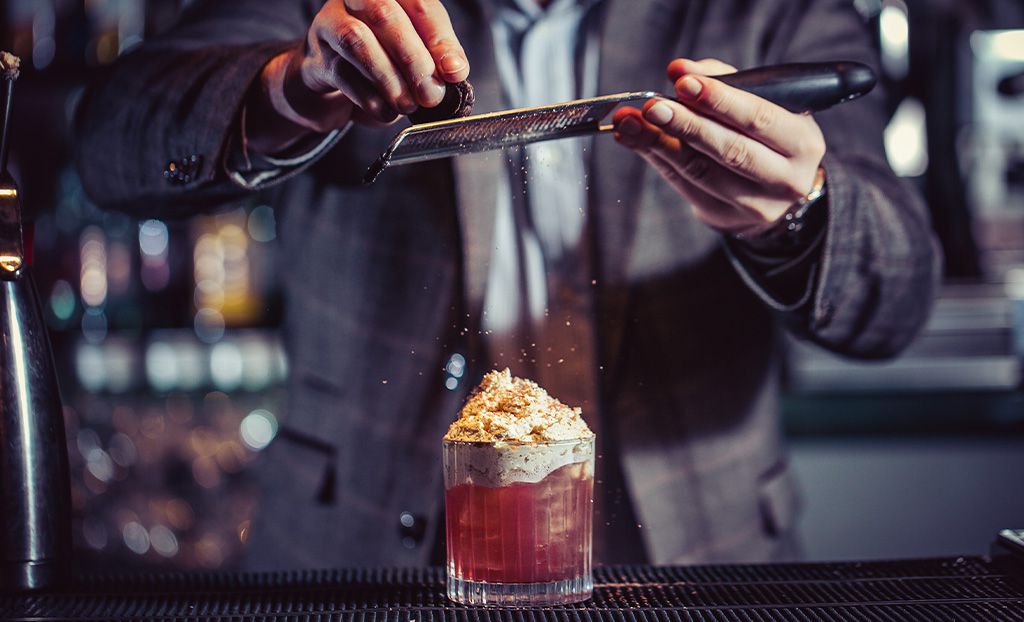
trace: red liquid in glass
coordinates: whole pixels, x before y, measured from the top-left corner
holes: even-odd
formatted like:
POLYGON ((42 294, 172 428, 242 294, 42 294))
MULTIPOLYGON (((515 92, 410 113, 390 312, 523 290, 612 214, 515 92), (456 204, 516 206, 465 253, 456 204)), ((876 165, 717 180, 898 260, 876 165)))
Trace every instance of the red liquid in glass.
POLYGON ((563 466, 536 483, 516 483, 496 488, 465 483, 446 490, 447 542, 450 568, 460 579, 477 582, 530 583, 561 581, 589 574, 592 519, 593 478, 585 462, 563 466))

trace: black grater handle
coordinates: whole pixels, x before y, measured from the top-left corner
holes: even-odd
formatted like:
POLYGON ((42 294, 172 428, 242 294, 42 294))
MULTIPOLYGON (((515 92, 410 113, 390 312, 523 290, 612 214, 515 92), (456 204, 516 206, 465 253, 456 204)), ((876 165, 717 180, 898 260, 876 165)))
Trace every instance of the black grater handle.
POLYGON ((850 61, 837 62, 780 64, 750 69, 715 77, 722 82, 752 93, 777 104, 792 112, 812 112, 824 110, 836 104, 858 98, 871 91, 877 80, 874 72, 867 65, 850 61))

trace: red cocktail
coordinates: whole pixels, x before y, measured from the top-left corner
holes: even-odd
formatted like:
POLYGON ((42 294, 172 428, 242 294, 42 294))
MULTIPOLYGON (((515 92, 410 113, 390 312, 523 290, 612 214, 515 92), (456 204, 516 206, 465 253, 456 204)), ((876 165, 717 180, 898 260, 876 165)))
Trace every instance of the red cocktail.
POLYGON ((496 444, 449 441, 444 442, 448 562, 448 595, 454 600, 469 604, 556 604, 586 600, 592 591, 591 564, 593 477, 593 437, 579 440, 524 444, 496 444))

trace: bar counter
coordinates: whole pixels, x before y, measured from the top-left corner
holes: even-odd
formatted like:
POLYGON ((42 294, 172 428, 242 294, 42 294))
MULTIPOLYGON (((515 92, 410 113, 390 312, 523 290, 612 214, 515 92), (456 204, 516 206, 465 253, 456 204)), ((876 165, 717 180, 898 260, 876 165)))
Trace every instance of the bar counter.
POLYGON ((981 556, 887 561, 656 567, 646 566, 597 568, 593 599, 577 605, 540 608, 476 608, 456 605, 446 598, 442 568, 396 570, 334 570, 255 574, 188 574, 90 578, 65 591, 31 595, 0 596, 0 619, 13 621, 70 619, 220 622, 309 621, 366 622, 522 622, 846 621, 945 620, 1024 621, 1024 565, 1019 558, 981 556))

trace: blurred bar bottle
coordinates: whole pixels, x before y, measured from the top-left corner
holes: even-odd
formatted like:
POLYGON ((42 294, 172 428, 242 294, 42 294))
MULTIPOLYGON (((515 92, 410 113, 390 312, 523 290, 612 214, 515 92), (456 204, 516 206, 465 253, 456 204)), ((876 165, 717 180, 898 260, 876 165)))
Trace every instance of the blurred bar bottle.
POLYGON ((51 588, 67 580, 70 568, 70 501, 67 454, 60 397, 48 338, 34 284, 29 273, 23 242, 21 202, 17 185, 7 169, 8 132, 14 81, 18 74, 18 58, 0 52, 0 70, 4 79, 0 83, 0 261, 0 590, 13 591, 51 588))

